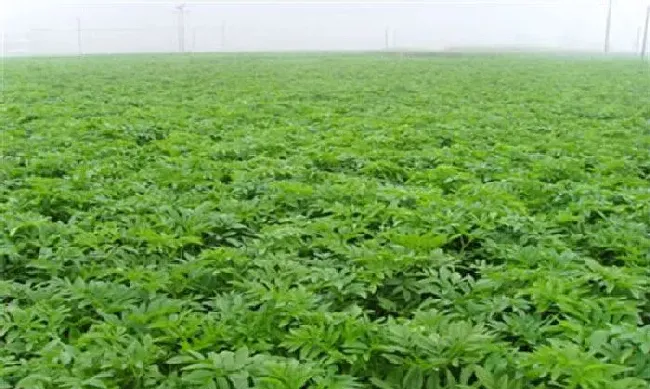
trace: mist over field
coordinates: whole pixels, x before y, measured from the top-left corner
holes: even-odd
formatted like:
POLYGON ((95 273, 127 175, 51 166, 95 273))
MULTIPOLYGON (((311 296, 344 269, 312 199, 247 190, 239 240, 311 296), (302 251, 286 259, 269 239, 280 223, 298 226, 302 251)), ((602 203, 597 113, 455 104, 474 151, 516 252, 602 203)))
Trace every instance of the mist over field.
POLYGON ((650 72, 641 45, 649 0, 303 1, 60 1, 0 0, 0 389, 649 389, 650 377, 650 72))
POLYGON ((650 67, 638 56, 648 0, 398 2, 344 1, 167 2, 33 1, 2 0, 0 85, 0 389, 649 389, 650 377, 650 67))
MULTIPOLYGON (((603 50, 608 2, 592 0, 568 1, 410 1, 405 2, 349 1, 283 1, 217 2, 197 1, 185 2, 184 37, 179 38, 179 14, 176 8, 181 2, 140 1, 135 3, 92 0, 64 1, 25 1, 11 0, 3 3, 4 52, 8 55, 143 52, 172 52, 181 50, 197 52, 226 51, 345 50, 371 50, 386 49, 413 50, 486 49, 506 50, 519 49, 598 52, 603 50)), ((639 52, 641 29, 644 19, 646 0, 613 1, 610 51, 628 53, 639 52)))

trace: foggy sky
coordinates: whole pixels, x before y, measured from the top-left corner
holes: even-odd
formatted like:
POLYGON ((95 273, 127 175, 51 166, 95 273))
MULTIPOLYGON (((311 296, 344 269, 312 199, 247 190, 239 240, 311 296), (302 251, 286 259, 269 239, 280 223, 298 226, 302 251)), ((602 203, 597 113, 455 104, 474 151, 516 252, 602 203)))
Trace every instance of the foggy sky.
MULTIPOLYGON (((240 2, 210 1, 187 1, 185 40, 186 51, 361 50, 384 49, 387 29, 389 46, 401 49, 424 49, 435 50, 456 47, 516 47, 529 46, 546 49, 599 51, 603 48, 607 1, 588 0, 526 1, 391 1, 265 1, 240 2)), ((181 2, 140 0, 136 2, 97 0, 57 1, 32 0, 0 0, 4 35, 4 53, 9 54, 73 54, 78 52, 77 18, 81 27, 81 48, 84 53, 139 52, 170 52, 178 50, 178 12, 173 8, 181 2)), ((611 50, 619 52, 632 52, 638 48, 637 34, 644 21, 645 9, 650 0, 614 0, 612 19, 611 50)))

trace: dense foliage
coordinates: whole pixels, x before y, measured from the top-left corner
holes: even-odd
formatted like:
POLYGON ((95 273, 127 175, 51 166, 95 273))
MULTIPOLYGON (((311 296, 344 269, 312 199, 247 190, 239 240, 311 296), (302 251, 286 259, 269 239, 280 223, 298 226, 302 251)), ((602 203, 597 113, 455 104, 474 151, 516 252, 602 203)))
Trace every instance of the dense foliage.
POLYGON ((642 389, 650 386, 650 79, 647 67, 636 61, 469 56, 404 58, 363 55, 210 56, 206 55, 20 59, 6 60, 1 125, 0 228, 0 388, 163 388, 276 389, 327 388, 642 389))

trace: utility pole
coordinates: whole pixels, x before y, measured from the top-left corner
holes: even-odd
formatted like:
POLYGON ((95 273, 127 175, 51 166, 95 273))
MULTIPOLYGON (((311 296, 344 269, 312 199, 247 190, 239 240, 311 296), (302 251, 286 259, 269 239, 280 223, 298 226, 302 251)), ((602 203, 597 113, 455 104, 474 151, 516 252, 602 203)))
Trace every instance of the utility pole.
POLYGON ((385 49, 388 50, 390 45, 389 42, 389 34, 390 30, 389 27, 386 27, 385 32, 385 49))
POLYGON ((178 36, 179 52, 185 52, 185 19, 184 21, 185 13, 185 3, 180 5, 175 8, 178 10, 178 36))
POLYGON ((611 27, 612 5, 612 1, 614 0, 609 0, 608 3, 608 9, 606 23, 605 33, 604 52, 608 53, 610 49, 610 41, 611 27))
POLYGON ((225 33, 226 35, 226 25, 225 21, 222 21, 221 28, 221 47, 222 51, 225 51, 226 38, 225 33))
POLYGON ((81 28, 81 24, 80 17, 78 17, 76 18, 77 30, 77 41, 78 55, 81 56, 83 55, 82 50, 82 41, 81 28))
POLYGON ((196 51, 196 28, 192 28, 192 48, 191 50, 194 54, 196 51))
POLYGON ((638 27, 637 30, 635 42, 634 51, 636 53, 638 53, 640 49, 641 35, 641 31, 642 31, 641 27, 638 27))
POLYGON ((641 49, 641 58, 645 60, 648 41, 648 33, 650 21, 650 6, 648 6, 646 13, 646 15, 644 31, 641 49))

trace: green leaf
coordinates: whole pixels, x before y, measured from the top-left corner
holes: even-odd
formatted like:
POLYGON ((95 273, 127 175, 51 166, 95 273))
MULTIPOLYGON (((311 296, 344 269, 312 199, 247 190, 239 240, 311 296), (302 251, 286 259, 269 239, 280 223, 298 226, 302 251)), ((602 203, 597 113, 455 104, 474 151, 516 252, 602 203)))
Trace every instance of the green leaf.
POLYGON ((171 358, 167 360, 166 364, 184 364, 196 361, 196 359, 192 357, 188 356, 179 355, 171 358))
POLYGON ((482 367, 475 364, 474 369, 474 373, 479 380, 482 385, 487 389, 497 389, 494 375, 482 367))
POLYGON ((422 388, 424 384, 424 379, 422 370, 418 366, 413 366, 408 370, 403 379, 402 387, 407 388, 422 388))
POLYGON ((398 389, 384 381, 379 379, 375 377, 371 377, 373 378, 370 378, 370 381, 374 387, 381 389, 398 389))

